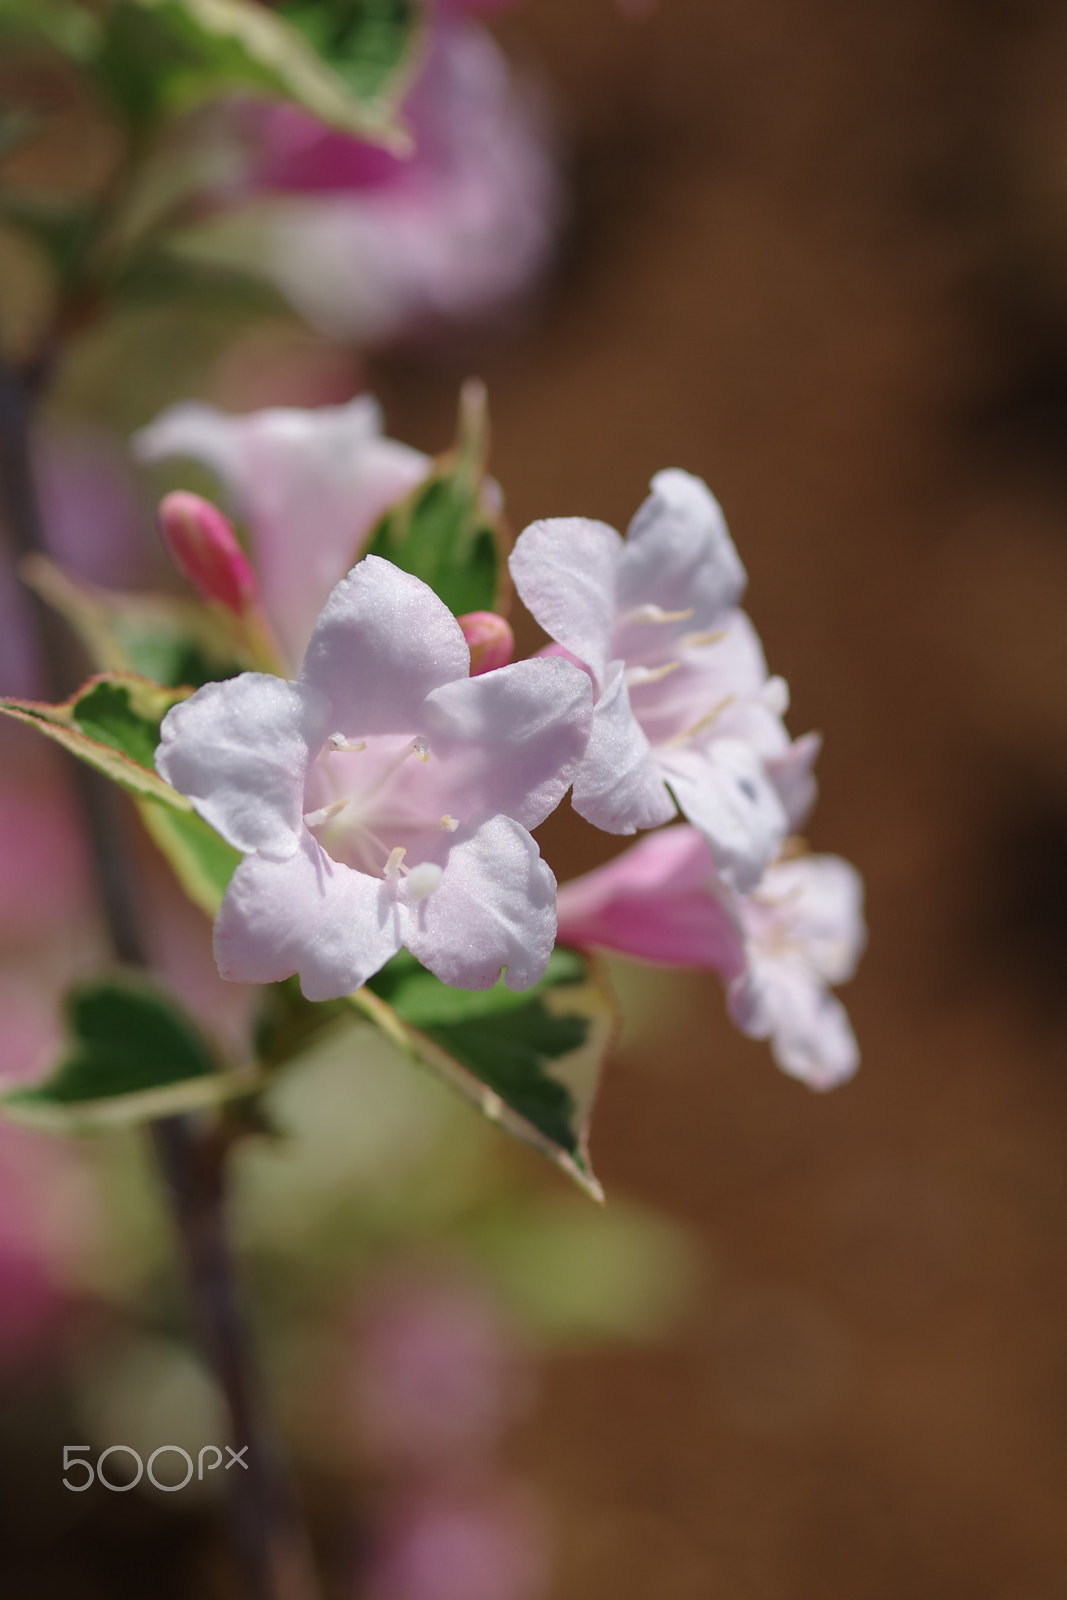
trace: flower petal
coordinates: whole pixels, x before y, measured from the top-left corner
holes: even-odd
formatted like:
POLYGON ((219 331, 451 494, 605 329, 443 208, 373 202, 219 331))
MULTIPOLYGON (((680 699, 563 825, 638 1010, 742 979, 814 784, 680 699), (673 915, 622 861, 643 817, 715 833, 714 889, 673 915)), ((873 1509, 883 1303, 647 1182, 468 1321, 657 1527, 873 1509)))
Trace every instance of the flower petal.
POLYGON ((703 750, 685 748, 660 753, 661 769, 683 813, 706 838, 723 881, 744 894, 756 887, 768 863, 779 853, 789 827, 784 807, 758 756, 746 743, 720 738, 703 750))
POLYGON ((728 990, 728 1006, 734 1022, 753 1038, 770 1038, 773 1056, 781 1070, 819 1090, 831 1089, 851 1077, 860 1065, 859 1049, 845 1008, 801 962, 786 960, 756 961, 745 976, 736 980, 728 990))
POLYGON ((744 971, 745 959, 739 928, 727 908, 713 893, 714 866, 707 845, 695 828, 681 825, 652 833, 608 864, 560 887, 558 894, 558 939, 564 944, 595 945, 648 961, 714 970, 728 979, 744 971))
POLYGON ((334 999, 357 988, 384 965, 400 946, 399 916, 390 885, 334 861, 305 830, 296 853, 282 863, 257 855, 247 856, 234 873, 215 924, 215 955, 221 976, 234 982, 274 983, 298 972, 304 997, 314 1001, 334 999))
POLYGON ((817 781, 812 770, 822 747, 822 736, 815 732, 809 732, 791 743, 784 754, 766 762, 768 775, 779 793, 787 814, 790 830, 795 832, 803 826, 813 808, 817 795, 817 781))
POLYGON ((417 906, 400 908, 405 921, 404 943, 421 962, 446 984, 469 989, 492 987, 505 967, 507 987, 517 991, 527 988, 542 977, 554 944, 556 928, 555 879, 525 827, 500 815, 483 824, 472 836, 452 845, 439 889, 417 906))
POLYGON ((867 940, 863 914, 863 884, 861 876, 850 863, 835 855, 806 855, 771 865, 759 887, 759 899, 763 907, 777 914, 791 941, 812 970, 822 981, 838 985, 852 977, 867 940))
POLYGON ((652 493, 641 506, 630 524, 618 577, 618 606, 621 614, 642 605, 655 604, 665 612, 692 611, 686 626, 694 631, 707 628, 741 597, 747 577, 729 534, 719 505, 702 480, 676 468, 658 472, 652 480, 652 493))
POLYGON ((450 683, 432 692, 424 704, 420 731, 430 740, 431 760, 440 759, 457 771, 456 789, 449 788, 447 808, 473 827, 493 813, 503 813, 532 829, 554 810, 570 785, 587 746, 593 713, 591 683, 586 673, 566 660, 544 658, 522 661, 479 676, 450 683))
POLYGON ((605 689, 594 709, 591 733, 586 753, 573 785, 572 804, 578 813, 595 826, 612 833, 631 834, 640 829, 654 828, 671 820, 677 812, 647 738, 631 712, 623 662, 611 662, 605 689))
POLYGON ((285 859, 296 851, 301 830, 305 776, 310 756, 326 735, 325 706, 316 691, 263 673, 245 673, 234 679, 206 684, 188 700, 173 707, 163 720, 155 764, 162 777, 191 799, 200 815, 235 848, 285 859))
POLYGON ((510 570, 523 603, 545 631, 591 669, 598 687, 603 686, 616 608, 616 578, 624 546, 619 534, 605 524, 585 518, 559 518, 534 522, 521 534, 509 559, 510 570))
POLYGON ((294 664, 299 662, 318 616, 334 584, 350 569, 380 514, 412 489, 430 470, 430 461, 421 453, 383 436, 381 410, 371 395, 361 395, 345 405, 310 409, 270 408, 245 415, 230 415, 213 406, 195 402, 173 405, 133 438, 134 452, 145 461, 182 455, 203 462, 221 478, 237 515, 247 524, 265 607, 294 664))
POLYGON ((432 690, 469 674, 469 650, 457 621, 427 584, 373 554, 364 558, 333 590, 315 628, 301 669, 301 681, 319 688, 329 699, 335 724, 330 730, 357 737, 373 734, 415 732, 423 700, 432 690))

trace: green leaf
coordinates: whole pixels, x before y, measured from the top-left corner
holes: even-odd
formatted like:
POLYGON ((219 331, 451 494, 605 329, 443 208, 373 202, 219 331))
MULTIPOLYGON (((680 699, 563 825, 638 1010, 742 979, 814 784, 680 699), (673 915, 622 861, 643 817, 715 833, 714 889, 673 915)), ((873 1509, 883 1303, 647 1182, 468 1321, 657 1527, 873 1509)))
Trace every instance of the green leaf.
POLYGON ((170 997, 137 974, 118 974, 72 989, 64 1002, 68 1043, 53 1073, 42 1084, 10 1090, 0 1097, 0 1109, 7 1118, 54 1131, 76 1131, 146 1120, 210 1104, 250 1091, 256 1083, 249 1073, 220 1072, 211 1050, 193 1022, 170 997))
POLYGON ((139 800, 138 810, 144 825, 157 846, 166 857, 187 896, 210 918, 216 915, 233 872, 242 856, 193 811, 177 811, 152 800, 139 800))
MULTIPOLYGON (((134 127, 146 125, 162 114, 186 110, 205 99, 242 87, 294 100, 320 120, 342 131, 401 151, 411 143, 395 118, 395 97, 403 82, 378 78, 371 93, 362 89, 349 73, 339 73, 319 54, 302 31, 255 0, 115 0, 108 13, 105 42, 97 61, 98 81, 134 127)), ((416 34, 413 21, 407 48, 414 50, 416 34)))
POLYGON ((20 573, 37 594, 65 618, 80 638, 96 668, 104 672, 133 672, 167 687, 194 686, 226 678, 253 664, 229 614, 188 600, 165 595, 138 595, 105 591, 67 573, 47 557, 34 555, 21 562, 20 573))
POLYGON ((55 705, 5 697, 0 699, 0 712, 36 729, 138 797, 154 800, 178 812, 192 812, 191 801, 167 784, 152 768, 152 760, 159 737, 159 725, 168 708, 188 696, 188 689, 164 688, 132 673, 115 672, 96 675, 88 680, 68 701, 55 705))
POLYGON ((361 100, 373 102, 382 98, 395 101, 410 79, 422 30, 424 5, 418 0, 292 0, 280 7, 280 14, 296 27, 361 100))
POLYGON ((502 980, 489 991, 470 992, 445 986, 404 951, 349 1000, 411 1057, 436 1071, 508 1132, 543 1152, 597 1200, 603 1193, 590 1167, 587 1146, 589 1120, 601 1066, 615 1030, 614 1004, 601 970, 588 958, 573 951, 557 949, 541 982, 521 994, 508 990, 502 980))
POLYGON ((381 556, 425 581, 455 614, 496 608, 502 565, 502 520, 492 501, 500 492, 487 482, 488 424, 484 386, 474 382, 466 384, 461 397, 459 431, 456 447, 437 462, 434 472, 403 500, 383 514, 367 545, 367 552, 381 556))

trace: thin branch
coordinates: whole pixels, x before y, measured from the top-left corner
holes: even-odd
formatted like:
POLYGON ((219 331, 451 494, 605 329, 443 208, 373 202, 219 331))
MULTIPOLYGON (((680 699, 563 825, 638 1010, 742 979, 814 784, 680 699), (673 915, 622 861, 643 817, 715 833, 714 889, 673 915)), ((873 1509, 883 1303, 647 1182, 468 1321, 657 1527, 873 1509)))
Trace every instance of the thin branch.
MULTIPOLYGON (((318 1589, 299 1505, 255 1369, 241 1307, 234 1264, 225 1235, 224 1146, 208 1123, 182 1115, 153 1123, 152 1137, 173 1210, 204 1350, 227 1404, 235 1449, 247 1446, 241 1465, 231 1466, 230 1497, 234 1534, 251 1600, 316 1600, 318 1589)), ((43 524, 32 468, 31 423, 34 404, 46 376, 43 367, 20 374, 0 357, 0 518, 16 558, 44 549, 43 524)), ((129 873, 119 795, 104 778, 70 758, 90 841, 110 941, 117 957, 130 965, 147 965, 134 890, 129 873)), ((72 641, 57 619, 30 594, 49 695, 58 700, 78 680, 72 641)))

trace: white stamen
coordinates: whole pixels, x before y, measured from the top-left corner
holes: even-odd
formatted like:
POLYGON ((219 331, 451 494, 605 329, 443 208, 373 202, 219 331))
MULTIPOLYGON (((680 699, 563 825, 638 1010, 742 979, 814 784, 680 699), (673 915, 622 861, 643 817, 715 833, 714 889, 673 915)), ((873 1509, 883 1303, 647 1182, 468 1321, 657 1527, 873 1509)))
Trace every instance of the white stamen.
POLYGON ((694 649, 706 647, 719 642, 727 636, 727 629, 714 629, 703 632, 697 632, 684 635, 681 641, 681 648, 686 649, 694 649))
POLYGON ((366 749, 366 741, 352 741, 338 731, 329 736, 327 744, 331 751, 340 752, 360 752, 366 749))
POLYGON ((643 622, 660 624, 686 620, 693 615, 693 608, 669 612, 655 604, 643 604, 625 614, 621 619, 622 624, 643 622))
POLYGON ((402 872, 408 872, 403 866, 403 859, 406 853, 405 847, 395 847, 390 853, 384 869, 384 875, 387 880, 393 880, 399 877, 402 872))
POLYGON ((441 827, 447 831, 452 832, 456 831, 459 825, 459 821, 447 813, 441 816, 440 823, 441 827))
POLYGON ((625 669, 625 679, 628 687, 632 687, 659 682, 679 668, 681 664, 679 660, 674 660, 655 668, 650 668, 642 666, 635 666, 625 669))
POLYGON ((418 736, 413 741, 412 747, 416 757, 419 761, 424 763, 428 761, 430 753, 428 740, 422 736, 418 736))
POLYGON ((443 869, 435 863, 423 862, 410 869, 407 874, 405 887, 408 903, 419 903, 430 897, 439 886, 443 875, 443 869))
POLYGON ((787 682, 781 676, 774 676, 768 679, 761 692, 760 698, 764 706, 775 715, 783 716, 788 712, 790 701, 790 694, 787 682))
POLYGON ((309 828, 316 828, 341 812, 349 803, 348 798, 342 798, 328 804, 317 810, 304 814, 303 820, 309 828))

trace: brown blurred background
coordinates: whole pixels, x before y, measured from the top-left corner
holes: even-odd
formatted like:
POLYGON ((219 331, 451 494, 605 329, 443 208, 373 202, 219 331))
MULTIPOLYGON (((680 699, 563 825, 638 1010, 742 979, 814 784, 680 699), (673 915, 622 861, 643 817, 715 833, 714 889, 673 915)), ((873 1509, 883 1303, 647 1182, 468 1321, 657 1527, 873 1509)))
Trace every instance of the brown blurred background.
MULTIPOLYGON (((627 25, 607 0, 537 0, 499 26, 512 52, 540 59, 556 83, 574 148, 575 218, 562 275, 526 335, 484 361, 496 422, 495 461, 517 527, 534 515, 588 513, 624 526, 656 468, 678 464, 705 476, 721 499, 750 573, 749 608, 794 696, 791 726, 826 733, 812 844, 854 858, 868 882, 871 949, 847 999, 865 1055, 858 1081, 824 1099, 777 1075, 766 1050, 733 1034, 710 978, 631 979, 646 999, 605 1084, 593 1151, 609 1194, 649 1199, 689 1222, 707 1248, 708 1279, 685 1329, 659 1354, 591 1353, 550 1367, 547 1396, 521 1447, 560 1517, 556 1600, 920 1600, 1053 1600, 1067 1591, 1067 930, 1067 627, 1067 13, 1039 0, 665 0, 643 25, 627 25)), ((431 373, 394 357, 370 372, 395 435, 435 449, 448 435, 461 352, 431 373)), ((550 847, 562 876, 611 851, 565 812, 551 824, 550 847)))

